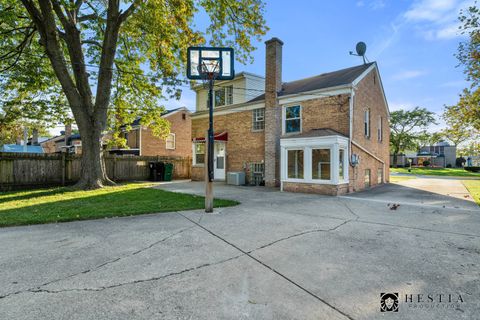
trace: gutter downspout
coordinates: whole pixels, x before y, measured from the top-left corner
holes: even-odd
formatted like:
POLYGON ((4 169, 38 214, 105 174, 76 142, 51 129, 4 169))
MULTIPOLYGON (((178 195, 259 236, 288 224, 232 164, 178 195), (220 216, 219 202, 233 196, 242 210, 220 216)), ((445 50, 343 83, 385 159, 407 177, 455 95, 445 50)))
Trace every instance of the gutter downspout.
MULTIPOLYGON (((349 105, 349 151, 348 153, 349 157, 348 161, 353 170, 352 172, 352 176, 348 178, 351 179, 354 181, 356 180, 355 173, 355 167, 352 163, 352 147, 353 127, 353 110, 354 104, 355 88, 352 84, 351 91, 349 105)), ((353 188, 352 186, 353 190, 354 192, 354 186, 353 188)), ((350 185, 350 181, 349 180, 349 185, 350 185)), ((350 190, 350 186, 349 187, 350 190)))

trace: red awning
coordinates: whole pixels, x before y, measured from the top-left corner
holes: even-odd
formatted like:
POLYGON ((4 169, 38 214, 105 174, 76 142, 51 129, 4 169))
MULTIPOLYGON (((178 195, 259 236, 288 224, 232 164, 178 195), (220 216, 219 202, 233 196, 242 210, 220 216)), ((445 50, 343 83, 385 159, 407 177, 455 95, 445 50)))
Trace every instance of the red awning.
MULTIPOLYGON (((228 132, 224 131, 222 132, 214 133, 214 140, 217 141, 228 141, 228 132)), ((205 137, 198 137, 193 139, 193 142, 205 142, 205 137)))

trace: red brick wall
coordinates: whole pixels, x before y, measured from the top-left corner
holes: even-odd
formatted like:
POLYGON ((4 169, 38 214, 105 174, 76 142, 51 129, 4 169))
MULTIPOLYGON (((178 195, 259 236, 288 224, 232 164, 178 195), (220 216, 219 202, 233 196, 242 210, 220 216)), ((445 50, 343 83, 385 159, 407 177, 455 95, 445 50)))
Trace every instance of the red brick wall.
POLYGON ((349 95, 339 95, 337 96, 313 99, 301 102, 302 108, 302 132, 307 132, 313 129, 324 128, 329 128, 337 131, 348 137, 349 133, 349 95))
POLYGON ((143 128, 141 135, 141 156, 168 156, 191 157, 192 153, 191 134, 191 118, 189 112, 185 111, 179 111, 165 117, 171 124, 170 131, 175 134, 175 150, 166 149, 166 145, 165 140, 154 136, 150 128, 143 128), (183 115, 185 115, 185 119, 183 119, 183 115))
MULTIPOLYGON (((226 172, 233 171, 243 171, 248 164, 254 162, 262 162, 264 159, 264 131, 252 131, 252 111, 243 111, 224 115, 214 116, 214 129, 215 133, 226 131, 228 132, 228 140, 226 143, 226 172)), ((191 139, 199 137, 205 137, 208 126, 208 116, 201 118, 192 118, 192 132, 191 139)), ((203 166, 194 166, 192 169, 192 180, 203 180, 204 176, 203 166)))
MULTIPOLYGON (((385 162, 385 173, 384 182, 389 180, 389 140, 390 132, 387 112, 379 80, 375 71, 372 71, 358 84, 354 99, 353 116, 353 140, 371 153, 385 162), (370 111, 370 136, 369 138, 364 135, 364 111, 367 107, 370 111), (377 132, 378 124, 378 116, 381 116, 383 122, 382 141, 378 141, 378 136, 377 132)), ((352 147, 352 153, 360 155, 360 164, 354 168, 350 168, 350 173, 351 191, 358 191, 365 187, 364 173, 366 168, 371 170, 371 186, 377 185, 377 172, 379 168, 383 168, 382 163, 367 153, 354 146, 352 147)))

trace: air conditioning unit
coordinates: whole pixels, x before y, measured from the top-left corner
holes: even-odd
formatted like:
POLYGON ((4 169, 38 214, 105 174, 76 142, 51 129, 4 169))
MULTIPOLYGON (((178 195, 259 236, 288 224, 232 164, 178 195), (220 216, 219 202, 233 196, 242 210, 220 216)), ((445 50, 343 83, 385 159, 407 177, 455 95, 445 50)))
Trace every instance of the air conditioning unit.
POLYGON ((227 175, 227 184, 232 185, 237 185, 237 186, 241 185, 245 185, 245 173, 243 172, 228 172, 227 175))

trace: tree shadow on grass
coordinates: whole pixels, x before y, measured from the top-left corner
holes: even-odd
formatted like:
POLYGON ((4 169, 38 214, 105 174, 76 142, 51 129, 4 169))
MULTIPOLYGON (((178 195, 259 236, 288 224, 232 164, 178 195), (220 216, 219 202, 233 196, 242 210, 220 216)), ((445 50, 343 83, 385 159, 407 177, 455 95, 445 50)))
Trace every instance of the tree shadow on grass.
MULTIPOLYGON (((199 209, 204 208, 204 197, 150 188, 139 188, 127 190, 81 197, 72 199, 62 200, 55 200, 45 203, 30 205, 27 203, 22 207, 21 205, 14 208, 4 209, 0 209, 0 227, 61 222, 125 216, 152 213, 199 209)), ((229 200, 215 199, 214 204, 215 207, 221 207, 237 205, 238 202, 229 200)))
POLYGON ((23 191, 16 191, 0 192, 0 204, 3 203, 13 201, 26 200, 40 197, 45 196, 49 196, 78 191, 72 188, 66 187, 59 187, 61 188, 47 189, 43 189, 23 191))

